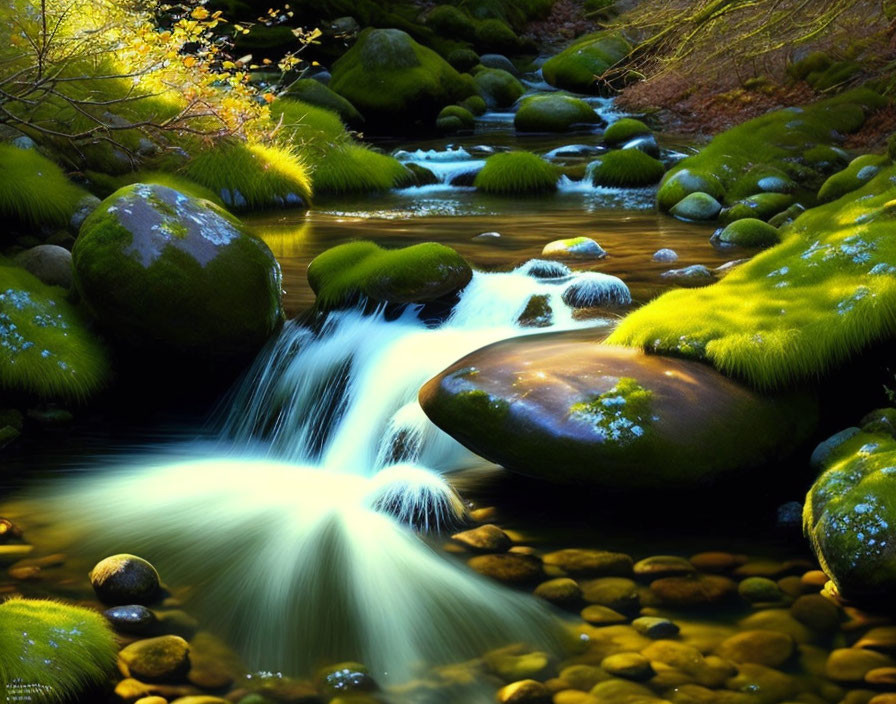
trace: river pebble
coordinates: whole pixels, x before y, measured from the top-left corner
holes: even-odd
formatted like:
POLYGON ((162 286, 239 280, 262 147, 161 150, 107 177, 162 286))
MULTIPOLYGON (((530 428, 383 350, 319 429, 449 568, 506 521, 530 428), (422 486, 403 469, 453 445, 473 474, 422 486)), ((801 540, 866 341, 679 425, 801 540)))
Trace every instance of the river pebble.
POLYGON ((119 668, 124 676, 148 681, 177 682, 183 680, 189 668, 189 645, 184 639, 177 636, 161 636, 154 638, 137 641, 121 650, 118 657, 119 668))
POLYGON ((558 567, 571 576, 582 577, 627 577, 633 573, 633 562, 631 557, 625 554, 605 551, 578 549, 565 549, 545 554, 542 559, 545 565, 558 567))
POLYGON ((460 532, 451 536, 451 540, 473 552, 488 553, 506 552, 511 546, 512 542, 509 536, 495 524, 486 524, 470 530, 460 532))
POLYGON ((89 577, 94 590, 100 601, 108 605, 147 604, 152 603, 160 594, 160 578, 154 567, 148 562, 133 555, 121 554, 109 557, 98 563, 90 573, 89 577))

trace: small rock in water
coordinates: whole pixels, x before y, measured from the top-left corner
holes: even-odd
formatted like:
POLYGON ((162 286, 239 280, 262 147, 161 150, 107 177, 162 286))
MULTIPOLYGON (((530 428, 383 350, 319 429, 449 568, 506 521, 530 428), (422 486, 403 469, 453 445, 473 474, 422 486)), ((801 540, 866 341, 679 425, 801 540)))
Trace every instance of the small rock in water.
POLYGON ((558 567, 570 575, 592 577, 603 577, 616 576, 625 577, 631 575, 633 562, 631 557, 625 554, 606 551, 582 549, 564 549, 543 555, 543 564, 558 567))
POLYGON ((497 700, 500 704, 550 704, 551 700, 551 696, 550 692, 545 685, 535 680, 530 679, 512 683, 499 690, 496 696, 497 700))
POLYGON ((119 654, 119 668, 125 676, 147 681, 177 682, 184 679, 189 667, 189 645, 184 639, 177 636, 161 636, 159 637, 136 641, 122 649, 119 654))
POLYGON ((606 251, 593 239, 586 237, 576 237, 552 241, 545 245, 542 251, 542 256, 549 257, 577 259, 601 259, 607 256, 606 251))
POLYGON ((530 297, 523 311, 519 316, 517 320, 518 324, 524 327, 549 327, 553 321, 553 311, 550 304, 550 297, 546 294, 537 294, 530 297))
POLYGON ((547 279, 564 278, 572 275, 572 270, 566 265, 560 262, 538 259, 531 259, 517 269, 518 272, 539 279, 547 279))
POLYGON ((592 604, 583 608, 580 614, 583 620, 593 625, 600 626, 606 626, 626 623, 628 619, 626 616, 611 608, 597 604, 592 604))
POLYGON ((597 272, 585 272, 578 275, 563 291, 562 298, 565 303, 574 308, 589 308, 604 305, 628 305, 632 301, 630 292, 626 284, 620 279, 614 276, 597 272))
POLYGON ((742 258, 742 259, 733 260, 725 263, 717 267, 713 270, 717 275, 723 276, 729 273, 742 264, 746 263, 749 259, 742 258))
POLYGON ((726 600, 736 591, 736 585, 731 579, 714 575, 697 575, 682 577, 670 577, 657 580, 650 585, 650 589, 660 600, 664 605, 679 607, 695 607, 713 605, 726 600))
POLYGON ((508 535, 496 525, 486 524, 473 529, 457 533, 451 536, 452 540, 473 552, 490 553, 506 552, 511 546, 512 542, 508 535))
POLYGON ((885 654, 858 648, 842 648, 831 651, 825 667, 825 673, 828 678, 838 682, 861 682, 870 671, 880 668, 895 666, 894 660, 885 654))
POLYGON ((680 629, 678 625, 666 618, 647 616, 643 616, 633 620, 631 625, 639 633, 652 639, 665 639, 674 637, 679 633, 680 629))
MULTIPOLYGON (((835 630, 841 622, 841 610, 836 604, 818 594, 807 594, 797 598, 791 606, 790 612, 794 618, 816 632, 827 633, 835 630)), ((896 630, 893 630, 893 637, 889 643, 889 649, 896 649, 896 630)), ((865 635, 866 639, 873 633, 874 629, 865 635)), ((859 641, 855 646, 863 647, 859 641)))
POLYGON ((634 138, 622 145, 621 149, 636 149, 658 159, 660 156, 660 149, 656 139, 653 135, 643 135, 634 138))
POLYGON ((638 608, 640 604, 640 596, 637 583, 629 579, 618 577, 604 577, 581 583, 584 599, 590 603, 605 606, 617 611, 630 612, 638 608))
POLYGON ((26 250, 15 257, 15 262, 20 266, 28 271, 44 283, 54 286, 60 286, 67 289, 71 288, 73 275, 71 252, 63 247, 50 244, 42 244, 26 250))
POLYGON ((543 575, 541 560, 534 556, 515 553, 502 553, 477 556, 470 559, 468 563, 471 568, 479 573, 502 582, 511 583, 522 583, 533 582, 543 575))
POLYGON ((122 633, 141 635, 147 633, 156 622, 155 614, 145 606, 139 605, 123 605, 112 607, 104 612, 105 616, 115 630, 122 633))
POLYGON ((651 678, 655 673, 649 660, 639 653, 631 652, 625 652, 611 655, 603 659, 601 666, 605 671, 615 676, 635 681, 645 681, 651 678))
POLYGON ((474 240, 493 240, 498 239, 502 236, 497 232, 492 231, 490 232, 484 232, 477 235, 472 238, 474 240))
POLYGON ((562 606, 575 604, 581 601, 582 597, 582 591, 577 582, 570 578, 563 577, 549 580, 538 585, 534 590, 534 594, 554 604, 562 606))
POLYGON ((769 667, 780 667, 791 657, 794 651, 794 641, 789 635, 775 631, 761 630, 754 630, 741 632, 723 641, 717 650, 717 654, 721 657, 737 664, 748 663, 763 665, 769 667))
POLYGON ((111 605, 146 604, 151 603, 158 597, 160 590, 160 578, 154 567, 144 559, 128 554, 122 554, 105 558, 94 567, 89 576, 95 592, 101 602, 111 605))
POLYGON ((654 253, 651 260, 658 262, 674 262, 678 260, 678 254, 674 250, 667 248, 662 248, 654 253))
POLYGON ((701 571, 707 572, 718 573, 729 571, 745 563, 747 560, 746 556, 723 552, 703 552, 692 556, 688 559, 694 567, 701 571))
POLYGON ((698 286, 705 285, 713 280, 714 276, 712 271, 704 265, 693 265, 680 269, 675 269, 667 271, 661 274, 662 278, 671 280, 680 285, 687 286, 698 286))
POLYGON ((780 601, 783 595, 776 582, 764 577, 749 577, 741 581, 738 587, 738 592, 742 598, 751 603, 768 602, 775 602, 780 601))
POLYGON ((635 575, 642 578, 651 580, 666 577, 686 575, 695 572, 694 566, 687 560, 678 556, 671 556, 661 555, 659 556, 652 556, 641 560, 634 564, 633 570, 635 575))

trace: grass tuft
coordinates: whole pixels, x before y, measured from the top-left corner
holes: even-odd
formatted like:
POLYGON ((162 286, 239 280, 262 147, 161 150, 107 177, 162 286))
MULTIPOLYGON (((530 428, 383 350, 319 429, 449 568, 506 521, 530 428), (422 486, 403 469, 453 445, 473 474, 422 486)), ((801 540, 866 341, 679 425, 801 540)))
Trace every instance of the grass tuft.
POLYGON ((407 168, 391 156, 379 153, 361 145, 345 144, 326 151, 313 165, 312 181, 315 193, 330 195, 350 193, 365 193, 386 191, 406 184, 412 178, 407 168))
POLYGON ((665 172, 665 167, 662 162, 637 149, 625 149, 610 152, 602 156, 589 167, 594 185, 609 187, 639 187, 652 185, 659 182, 665 172))
POLYGON ((529 152, 517 151, 496 154, 488 158, 483 168, 475 178, 474 185, 477 189, 487 193, 507 195, 512 194, 532 194, 553 192, 557 189, 558 171, 556 167, 540 157, 529 152))
POLYGON ((51 703, 72 701, 87 689, 103 683, 114 669, 118 648, 115 638, 102 616, 92 611, 51 601, 12 599, 0 604, 0 692, 3 701, 33 701, 51 703))

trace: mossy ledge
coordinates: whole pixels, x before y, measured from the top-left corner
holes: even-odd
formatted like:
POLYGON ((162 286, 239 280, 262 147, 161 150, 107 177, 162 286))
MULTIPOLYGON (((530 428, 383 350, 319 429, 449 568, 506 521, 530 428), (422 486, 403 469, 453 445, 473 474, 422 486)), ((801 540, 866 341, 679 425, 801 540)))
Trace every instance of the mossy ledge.
POLYGON ((760 254, 711 287, 668 292, 624 319, 608 341, 673 355, 705 359, 722 371, 764 389, 781 388, 818 378, 858 355, 874 343, 896 337, 896 242, 891 235, 896 227, 896 166, 890 165, 862 188, 834 202, 808 210, 782 231, 782 243, 760 254))

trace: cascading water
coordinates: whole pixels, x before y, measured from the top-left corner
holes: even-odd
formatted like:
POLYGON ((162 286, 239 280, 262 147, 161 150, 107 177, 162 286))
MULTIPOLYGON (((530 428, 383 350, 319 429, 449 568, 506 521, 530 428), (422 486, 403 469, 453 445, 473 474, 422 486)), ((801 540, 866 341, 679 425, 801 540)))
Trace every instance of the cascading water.
MULTIPOLYGON (((331 314, 317 333, 291 322, 259 360, 234 395, 218 441, 184 450, 203 458, 171 463, 143 463, 57 487, 36 503, 58 525, 66 525, 71 540, 94 555, 99 551, 139 553, 154 562, 171 584, 190 585, 190 607, 207 616, 254 667, 299 674, 323 663, 353 659, 367 664, 381 683, 398 683, 418 674, 422 667, 477 656, 491 647, 519 641, 546 643, 556 631, 557 621, 532 599, 507 591, 460 567, 405 527, 404 523, 444 522, 463 513, 463 505, 439 473, 483 462, 428 422, 415 400, 421 383, 461 356, 491 342, 540 329, 523 329, 516 321, 533 295, 545 296, 553 313, 552 330, 581 326, 563 300, 570 287, 593 280, 555 263, 534 261, 508 273, 476 273, 446 322, 429 327, 410 309, 394 320, 350 310, 331 314)), ((607 294, 619 295, 621 282, 614 280, 607 294)))

